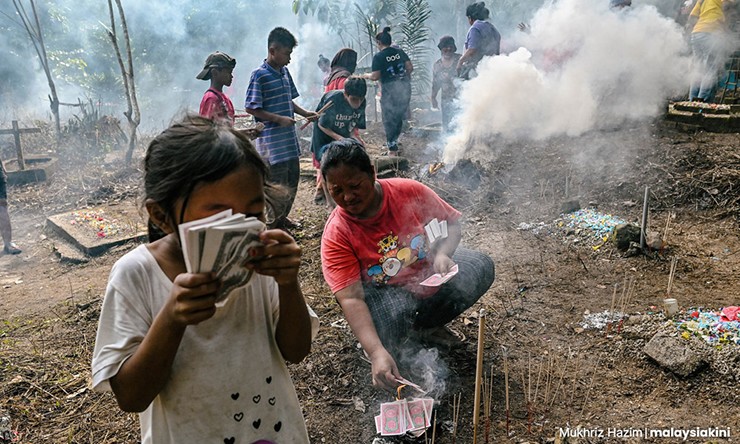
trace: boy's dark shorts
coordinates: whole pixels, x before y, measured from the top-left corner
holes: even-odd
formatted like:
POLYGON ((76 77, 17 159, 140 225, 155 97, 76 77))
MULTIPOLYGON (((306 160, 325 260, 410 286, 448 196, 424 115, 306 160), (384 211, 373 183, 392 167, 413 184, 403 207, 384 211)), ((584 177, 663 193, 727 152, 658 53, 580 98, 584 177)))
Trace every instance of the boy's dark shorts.
POLYGON ((0 159, 0 200, 6 200, 7 198, 7 179, 5 171, 2 165, 2 161, 0 159))

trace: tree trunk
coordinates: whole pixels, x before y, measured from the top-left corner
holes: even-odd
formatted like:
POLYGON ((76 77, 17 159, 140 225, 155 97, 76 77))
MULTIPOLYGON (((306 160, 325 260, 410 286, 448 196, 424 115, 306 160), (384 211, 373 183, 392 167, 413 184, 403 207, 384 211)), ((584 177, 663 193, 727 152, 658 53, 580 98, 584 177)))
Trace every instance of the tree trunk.
POLYGON ((58 143, 61 137, 61 127, 59 111, 59 107, 60 103, 57 94, 55 84, 49 64, 44 42, 42 29, 40 23, 34 0, 29 0, 33 16, 32 22, 20 0, 13 0, 14 6, 33 44, 35 50, 39 58, 47 79, 50 90, 49 98, 51 111, 55 120, 56 138, 58 143))
POLYGON ((141 119, 136 93, 133 70, 132 54, 128 29, 123 8, 120 0, 115 0, 121 21, 121 25, 124 35, 124 39, 126 46, 127 63, 124 64, 116 32, 116 26, 112 0, 108 0, 111 28, 108 33, 115 51, 121 72, 127 103, 127 109, 124 113, 127 119, 129 126, 129 142, 127 151, 125 157, 125 162, 127 165, 131 163, 136 146, 137 136, 137 129, 141 119))

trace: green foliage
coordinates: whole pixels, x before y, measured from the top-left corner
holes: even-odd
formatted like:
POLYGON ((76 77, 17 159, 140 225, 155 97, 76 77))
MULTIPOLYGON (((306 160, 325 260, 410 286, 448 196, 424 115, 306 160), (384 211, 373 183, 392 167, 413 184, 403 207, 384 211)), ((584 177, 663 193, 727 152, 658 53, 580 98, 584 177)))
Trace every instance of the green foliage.
POLYGON ((399 43, 402 48, 409 56, 415 68, 412 78, 412 96, 426 100, 431 82, 429 68, 432 51, 429 45, 430 29, 427 24, 432 12, 428 0, 396 0, 399 13, 401 33, 403 37, 399 43))
POLYGON ((79 99, 76 106, 79 111, 72 116, 64 127, 62 136, 65 141, 63 151, 68 150, 65 155, 84 160, 103 158, 105 154, 123 146, 126 142, 127 137, 121 128, 119 120, 109 116, 101 116, 99 106, 91 100, 84 102, 79 99))
POLYGON ((52 67, 52 72, 55 78, 61 79, 73 84, 81 77, 86 77, 88 65, 84 59, 84 52, 81 48, 67 51, 63 50, 51 50, 47 51, 48 58, 52 67))
POLYGON ((363 35, 361 39, 358 35, 358 39, 361 49, 364 45, 361 43, 367 38, 368 50, 362 52, 364 53, 368 52, 373 54, 374 40, 375 36, 379 31, 379 25, 373 16, 366 12, 359 4, 355 3, 355 21, 358 27, 362 31, 363 35))

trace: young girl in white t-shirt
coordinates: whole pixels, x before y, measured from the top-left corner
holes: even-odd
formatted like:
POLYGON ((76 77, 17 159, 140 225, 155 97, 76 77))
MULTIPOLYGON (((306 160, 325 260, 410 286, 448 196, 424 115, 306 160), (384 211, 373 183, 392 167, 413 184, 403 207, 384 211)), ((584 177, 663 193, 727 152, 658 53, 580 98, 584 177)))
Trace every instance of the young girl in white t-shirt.
POLYGON ((92 363, 93 387, 97 390, 112 390, 122 410, 140 413, 142 443, 308 443, 308 438, 300 407, 285 361, 300 362, 307 354, 318 327, 316 315, 306 306, 297 278, 302 251, 291 236, 282 230, 268 229, 259 235, 263 246, 250 249, 250 255, 261 259, 244 265, 256 272, 248 284, 231 292, 223 305, 215 306, 219 281, 213 273, 187 273, 178 235, 178 225, 229 209, 264 220, 267 168, 247 137, 225 125, 190 115, 155 138, 147 149, 144 174, 145 204, 149 217, 149 244, 142 245, 122 257, 112 268, 103 304, 92 363))

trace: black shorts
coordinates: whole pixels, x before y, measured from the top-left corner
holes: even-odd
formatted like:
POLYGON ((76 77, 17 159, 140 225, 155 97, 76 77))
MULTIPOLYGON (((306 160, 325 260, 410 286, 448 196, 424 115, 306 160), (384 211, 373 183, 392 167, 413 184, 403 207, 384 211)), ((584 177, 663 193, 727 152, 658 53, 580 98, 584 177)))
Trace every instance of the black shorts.
POLYGON ((7 198, 7 178, 1 159, 0 161, 0 200, 6 200, 7 198))

